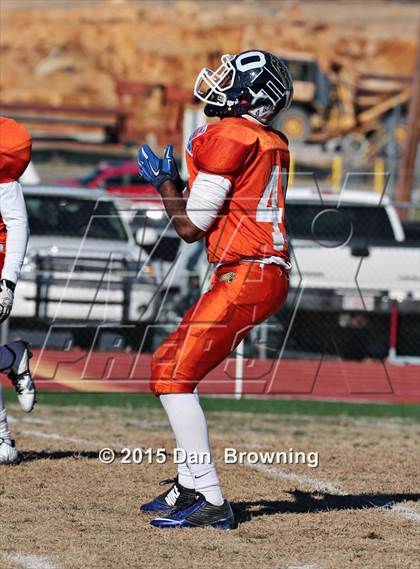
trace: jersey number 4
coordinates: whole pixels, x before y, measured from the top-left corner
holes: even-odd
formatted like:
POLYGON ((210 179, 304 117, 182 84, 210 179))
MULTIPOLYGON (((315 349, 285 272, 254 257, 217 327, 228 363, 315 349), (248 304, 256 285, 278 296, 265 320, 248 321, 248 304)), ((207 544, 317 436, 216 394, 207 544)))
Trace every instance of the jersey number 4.
MULTIPOLYGON (((282 251, 284 247, 284 238, 280 229, 283 219, 283 208, 278 206, 278 194, 280 183, 280 166, 273 166, 269 180, 257 207, 256 218, 256 222, 264 222, 271 223, 273 227, 272 238, 273 236, 273 245, 275 250, 282 251), (268 205, 270 200, 271 198, 271 205, 268 205)), ((282 177, 284 192, 285 193, 287 181, 287 173, 286 169, 282 169, 282 177)))

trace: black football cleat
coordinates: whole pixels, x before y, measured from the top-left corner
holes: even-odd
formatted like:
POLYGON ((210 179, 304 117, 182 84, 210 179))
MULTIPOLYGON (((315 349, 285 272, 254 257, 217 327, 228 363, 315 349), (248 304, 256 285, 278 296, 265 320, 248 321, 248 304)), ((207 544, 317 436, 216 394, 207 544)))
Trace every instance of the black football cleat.
POLYGON ((173 479, 163 480, 158 484, 163 485, 173 483, 171 487, 165 492, 161 494, 151 501, 139 506, 139 510, 146 512, 166 512, 174 509, 185 508, 191 505, 195 502, 196 493, 194 489, 190 489, 186 488, 179 483, 177 478, 173 479))
POLYGON ((204 497, 198 493, 195 502, 191 505, 183 509, 176 509, 169 513, 166 517, 154 519, 150 522, 152 526, 162 528, 189 527, 206 527, 208 526, 228 530, 234 528, 234 516, 230 504, 226 499, 221 506, 216 506, 206 501, 204 497))
POLYGON ((32 356, 29 343, 20 340, 8 343, 4 347, 13 355, 13 362, 10 368, 2 371, 7 374, 16 389, 18 400, 23 410, 28 413, 32 411, 36 401, 36 391, 29 367, 29 361, 32 356))

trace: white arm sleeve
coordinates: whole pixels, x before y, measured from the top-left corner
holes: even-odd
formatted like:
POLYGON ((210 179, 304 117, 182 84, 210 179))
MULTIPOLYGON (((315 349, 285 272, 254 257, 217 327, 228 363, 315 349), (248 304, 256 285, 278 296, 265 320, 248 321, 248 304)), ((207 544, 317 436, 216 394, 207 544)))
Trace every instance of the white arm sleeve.
POLYGON ((213 223, 225 200, 231 188, 231 182, 222 176, 218 175, 199 172, 191 188, 186 207, 186 212, 189 218, 194 225, 203 231, 207 231, 213 223))
POLYGON ((26 208, 21 185, 18 182, 0 183, 0 213, 7 230, 6 247, 6 253, 4 265, 1 276, 2 279, 6 279, 16 283, 19 277, 26 251, 29 234, 29 228, 26 208))

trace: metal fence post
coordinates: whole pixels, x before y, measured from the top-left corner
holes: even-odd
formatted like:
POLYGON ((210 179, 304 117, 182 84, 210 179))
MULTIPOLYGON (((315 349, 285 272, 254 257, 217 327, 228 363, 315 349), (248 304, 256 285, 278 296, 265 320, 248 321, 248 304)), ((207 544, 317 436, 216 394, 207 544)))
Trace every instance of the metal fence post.
POLYGON ((235 372, 235 398, 239 400, 242 398, 243 392, 243 372, 244 350, 244 340, 242 340, 236 349, 235 372))

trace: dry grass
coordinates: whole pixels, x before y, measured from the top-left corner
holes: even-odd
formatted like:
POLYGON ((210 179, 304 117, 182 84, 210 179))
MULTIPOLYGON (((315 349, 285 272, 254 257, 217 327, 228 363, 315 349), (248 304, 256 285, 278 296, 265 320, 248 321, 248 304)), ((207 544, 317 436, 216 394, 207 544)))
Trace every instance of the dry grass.
POLYGON ((162 531, 149 527, 147 517, 138 512, 136 505, 158 492, 157 481, 174 475, 173 465, 102 465, 94 455, 103 445, 119 449, 125 446, 172 448, 173 444, 163 413, 148 409, 76 408, 40 407, 31 418, 39 423, 23 423, 17 409, 10 409, 20 419, 11 423, 24 459, 19 466, 0 467, 1 538, 0 567, 6 569, 30 568, 49 569, 141 569, 246 568, 273 569, 280 567, 313 565, 320 569, 412 569, 418 566, 419 520, 404 518, 408 514, 378 507, 394 500, 406 509, 420 512, 416 499, 418 467, 418 443, 416 425, 404 420, 351 419, 267 416, 244 414, 208 413, 216 459, 221 461, 224 447, 231 446, 244 450, 286 450, 290 448, 320 452, 320 467, 314 470, 306 466, 276 467, 269 473, 247 466, 219 464, 219 472, 226 496, 232 500, 240 523, 238 529, 227 533, 213 529, 162 531), (297 474, 333 484, 338 492, 315 492, 316 480, 282 478, 277 472, 297 474), (15 555, 36 555, 30 562, 15 555), (81 457, 73 457, 74 451, 83 451, 81 457))

